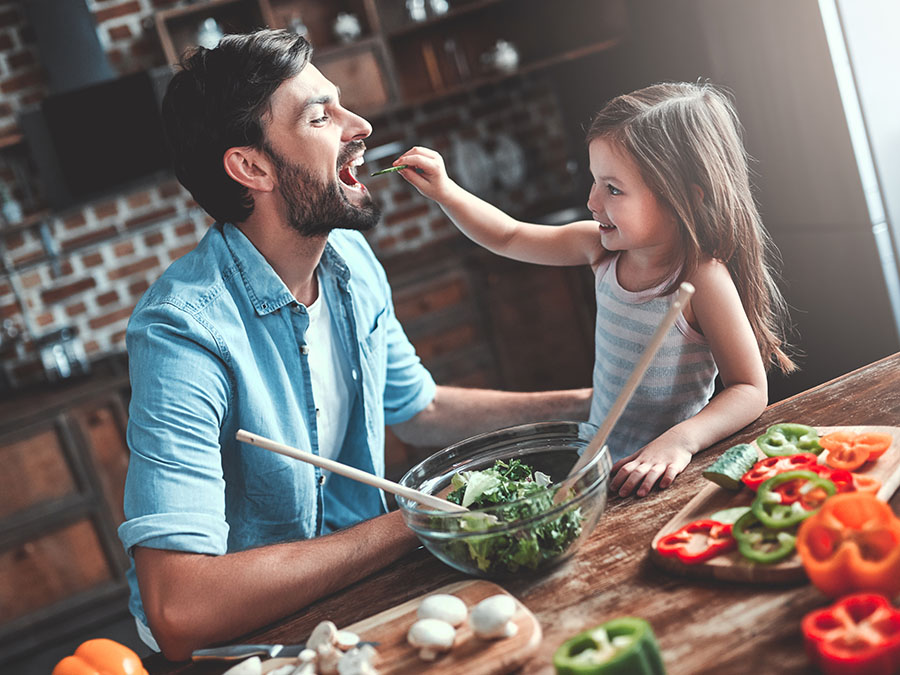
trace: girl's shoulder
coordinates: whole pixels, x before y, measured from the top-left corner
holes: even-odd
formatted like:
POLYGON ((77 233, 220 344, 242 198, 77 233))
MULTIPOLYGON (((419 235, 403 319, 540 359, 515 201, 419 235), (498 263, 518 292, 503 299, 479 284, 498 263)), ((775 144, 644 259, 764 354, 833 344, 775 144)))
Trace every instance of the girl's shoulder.
POLYGON ((734 289, 735 285, 730 272, 726 264, 720 260, 713 258, 707 258, 700 261, 699 265, 688 280, 695 288, 695 295, 702 295, 706 291, 718 291, 734 289))

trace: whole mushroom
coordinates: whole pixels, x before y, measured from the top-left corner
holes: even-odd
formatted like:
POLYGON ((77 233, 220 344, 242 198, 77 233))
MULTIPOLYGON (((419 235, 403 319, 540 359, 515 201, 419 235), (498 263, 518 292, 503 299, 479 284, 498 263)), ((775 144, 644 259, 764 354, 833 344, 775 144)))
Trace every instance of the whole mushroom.
POLYGON ((498 594, 487 598, 478 603, 471 613, 469 620, 471 627, 477 636, 484 639, 494 639, 510 637, 517 633, 518 627, 511 619, 516 613, 516 602, 510 595, 498 594))
POLYGON ((434 618, 425 618, 415 622, 408 631, 407 640, 412 646, 420 649, 419 655, 423 660, 432 661, 436 659, 438 655, 451 649, 455 640, 456 630, 450 623, 434 618))
POLYGON ((418 619, 434 618, 444 621, 456 627, 462 624, 467 616, 467 608, 464 602, 455 595, 447 594, 436 594, 425 598, 420 604, 417 611, 418 619))

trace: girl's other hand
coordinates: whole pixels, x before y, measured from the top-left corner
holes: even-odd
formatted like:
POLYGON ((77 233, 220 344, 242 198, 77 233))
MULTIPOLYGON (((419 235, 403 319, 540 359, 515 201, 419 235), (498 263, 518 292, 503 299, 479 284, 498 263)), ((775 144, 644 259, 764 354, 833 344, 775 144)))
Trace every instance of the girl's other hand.
POLYGON ((409 167, 398 172, 424 196, 440 203, 448 198, 452 189, 455 185, 447 174, 443 158, 438 152, 425 147, 415 146, 409 150, 396 160, 393 165, 405 165, 409 167))
POLYGON ((692 457, 691 451, 664 441, 659 437, 635 453, 616 462, 612 468, 612 477, 609 490, 624 498, 634 493, 638 497, 645 497, 659 481, 659 490, 669 487, 690 462, 692 457))

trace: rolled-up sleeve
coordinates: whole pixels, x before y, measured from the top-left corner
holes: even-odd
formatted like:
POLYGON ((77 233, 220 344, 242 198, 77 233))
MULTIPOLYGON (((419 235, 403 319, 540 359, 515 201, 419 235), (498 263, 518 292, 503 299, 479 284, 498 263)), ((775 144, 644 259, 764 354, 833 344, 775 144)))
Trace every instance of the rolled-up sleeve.
POLYGON ((225 493, 220 446, 220 430, 228 407, 230 392, 227 357, 213 331, 184 309, 164 302, 138 310, 130 322, 126 338, 129 356, 132 391, 127 436, 130 453, 124 500, 126 520, 119 528, 119 536, 127 552, 136 546, 210 554, 223 554, 227 551, 228 527, 225 516, 225 493))
POLYGON ((399 322, 394 314, 393 305, 389 302, 385 314, 384 321, 386 333, 387 360, 387 371, 384 398, 385 422, 390 425, 406 421, 424 409, 435 397, 436 385, 429 371, 425 368, 399 322))

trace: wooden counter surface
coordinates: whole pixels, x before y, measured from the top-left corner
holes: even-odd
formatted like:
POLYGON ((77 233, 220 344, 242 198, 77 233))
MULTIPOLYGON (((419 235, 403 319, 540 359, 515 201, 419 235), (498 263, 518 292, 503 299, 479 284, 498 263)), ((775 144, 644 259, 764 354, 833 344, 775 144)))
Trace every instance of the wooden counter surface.
MULTIPOLYGON (((769 673, 813 673, 804 653, 799 621, 806 612, 829 603, 811 584, 778 587, 685 579, 659 570, 649 559, 648 546, 655 533, 707 483, 700 472, 730 445, 754 438, 774 422, 794 421, 816 426, 857 425, 900 425, 900 354, 894 355, 773 405, 755 423, 697 456, 671 488, 642 498, 612 499, 594 532, 575 557, 545 576, 501 584, 535 613, 545 633, 540 649, 519 673, 552 673, 551 656, 560 643, 580 630, 626 614, 648 619, 663 649, 663 658, 669 674, 726 673, 730 675, 769 673)), ((341 627, 428 592, 447 583, 465 578, 420 549, 396 564, 269 627, 234 642, 293 643, 302 642, 318 622, 328 618, 341 627)), ((149 673, 222 673, 226 667, 170 663, 157 654, 145 660, 149 673)), ((900 491, 890 502, 895 513, 900 513, 900 491)))

